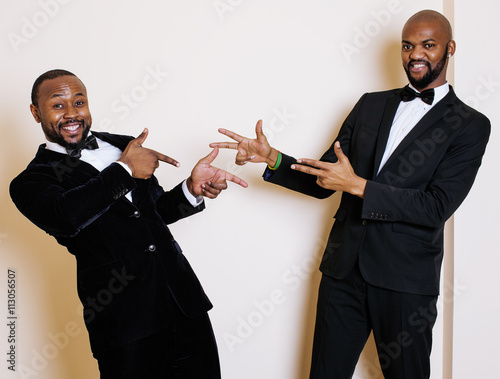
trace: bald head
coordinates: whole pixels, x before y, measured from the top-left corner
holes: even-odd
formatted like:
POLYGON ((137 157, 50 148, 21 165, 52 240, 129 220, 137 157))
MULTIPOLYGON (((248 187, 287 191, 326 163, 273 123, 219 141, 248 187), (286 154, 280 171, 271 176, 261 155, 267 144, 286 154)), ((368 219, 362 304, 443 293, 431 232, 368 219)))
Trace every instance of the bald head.
POLYGON ((453 38, 452 28, 450 23, 447 18, 440 13, 432 10, 424 10, 415 14, 409 18, 404 27, 403 31, 412 24, 434 24, 435 28, 439 30, 448 41, 451 41, 453 38))
POLYGON ((446 73, 448 65, 448 60, 454 55, 456 46, 455 41, 452 40, 452 31, 451 26, 447 19, 441 14, 437 12, 429 10, 425 10, 417 13, 410 18, 403 27, 402 36, 402 51, 401 51, 403 66, 410 82, 419 91, 440 86, 446 83, 446 73))

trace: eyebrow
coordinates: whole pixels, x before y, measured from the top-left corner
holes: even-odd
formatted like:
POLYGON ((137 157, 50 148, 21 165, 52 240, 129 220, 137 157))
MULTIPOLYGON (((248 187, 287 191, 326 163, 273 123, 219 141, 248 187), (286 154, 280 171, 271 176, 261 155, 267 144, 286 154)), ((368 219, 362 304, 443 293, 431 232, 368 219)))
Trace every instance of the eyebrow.
MULTIPOLYGON (((51 96, 50 95, 50 99, 58 97, 61 97, 65 94, 60 93, 56 93, 51 96)), ((83 92, 79 92, 77 93, 72 97, 82 96, 86 97, 85 96, 83 92)))
MULTIPOLYGON (((424 43, 432 42, 436 42, 436 40, 432 38, 428 38, 430 39, 427 39, 421 42, 423 43, 426 44, 424 43)), ((403 40, 402 39, 402 43, 410 44, 413 45, 413 43, 409 41, 403 40)))

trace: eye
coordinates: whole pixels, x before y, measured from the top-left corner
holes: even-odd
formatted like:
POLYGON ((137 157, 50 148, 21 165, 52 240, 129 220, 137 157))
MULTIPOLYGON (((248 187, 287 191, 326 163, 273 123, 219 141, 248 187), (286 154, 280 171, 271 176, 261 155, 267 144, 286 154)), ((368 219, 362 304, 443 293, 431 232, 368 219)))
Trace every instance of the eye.
POLYGON ((408 44, 403 44, 402 46, 402 50, 405 51, 411 50, 412 46, 408 44))
POLYGON ((63 105, 61 104, 54 104, 53 107, 55 109, 62 109, 63 107, 63 105))
POLYGON ((78 106, 82 106, 86 103, 85 102, 80 100, 81 101, 76 101, 75 105, 78 106))
POLYGON ((430 49, 434 48, 436 45, 432 43, 427 43, 426 45, 425 43, 425 48, 430 49))

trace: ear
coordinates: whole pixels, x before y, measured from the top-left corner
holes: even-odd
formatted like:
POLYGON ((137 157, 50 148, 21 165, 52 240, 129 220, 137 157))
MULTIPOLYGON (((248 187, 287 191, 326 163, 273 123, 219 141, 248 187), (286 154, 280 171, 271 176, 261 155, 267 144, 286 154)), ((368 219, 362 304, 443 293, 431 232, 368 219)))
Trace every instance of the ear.
POLYGON ((454 40, 451 40, 448 44, 447 51, 448 57, 450 57, 454 55, 456 50, 456 44, 454 40))
POLYGON ((30 110, 34 118, 37 123, 40 123, 41 121, 40 113, 38 107, 32 104, 30 104, 30 110))

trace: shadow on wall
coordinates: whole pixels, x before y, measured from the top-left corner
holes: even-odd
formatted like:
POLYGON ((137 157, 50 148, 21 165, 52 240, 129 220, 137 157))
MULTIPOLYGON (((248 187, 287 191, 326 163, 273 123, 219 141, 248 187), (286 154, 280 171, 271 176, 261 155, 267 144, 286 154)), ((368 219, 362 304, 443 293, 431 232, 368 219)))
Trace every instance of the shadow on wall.
POLYGON ((403 68, 401 57, 401 42, 399 39, 395 39, 388 43, 385 49, 381 50, 381 54, 379 58, 381 62, 381 67, 385 68, 384 72, 380 73, 384 75, 385 80, 387 84, 385 89, 389 89, 401 87, 407 83, 407 78, 405 72, 403 68))

